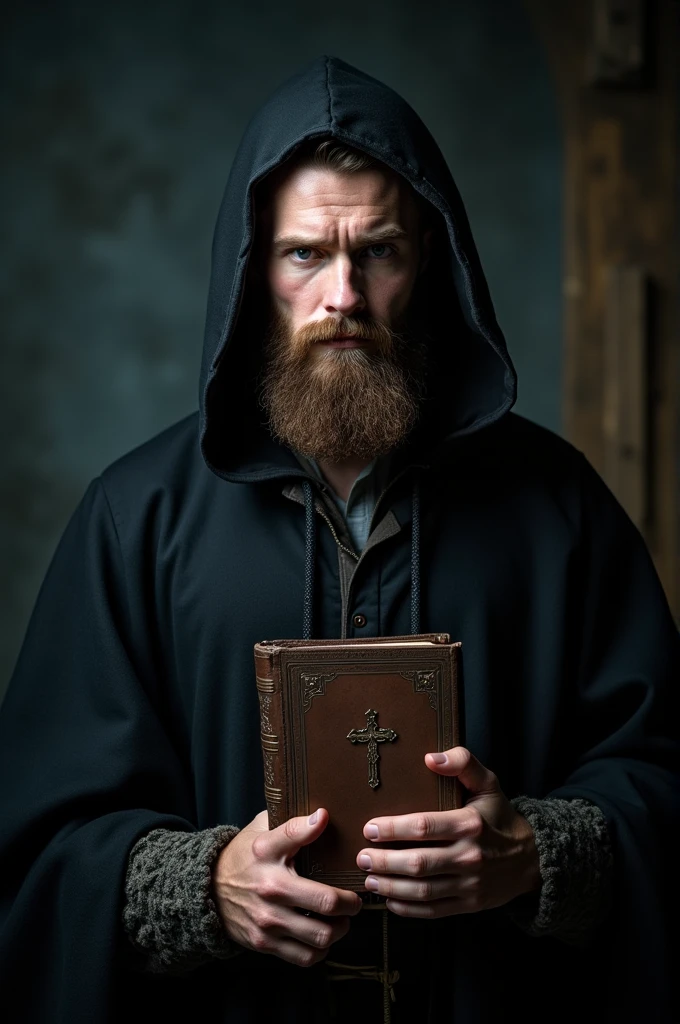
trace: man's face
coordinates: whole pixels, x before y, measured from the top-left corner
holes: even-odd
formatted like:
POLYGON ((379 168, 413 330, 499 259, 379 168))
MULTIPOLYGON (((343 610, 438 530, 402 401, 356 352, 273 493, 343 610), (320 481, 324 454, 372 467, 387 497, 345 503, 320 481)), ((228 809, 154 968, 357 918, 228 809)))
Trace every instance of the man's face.
POLYGON ((358 347, 369 348, 375 343, 368 337, 336 343, 330 339, 344 333, 358 333, 344 322, 352 318, 367 325, 372 318, 394 328, 406 310, 421 263, 418 211, 409 185, 398 176, 373 169, 351 175, 309 167, 293 171, 273 195, 268 214, 268 248, 265 252, 266 277, 273 309, 284 318, 293 339, 301 332, 306 341, 319 327, 321 336, 310 350, 310 358, 327 358, 331 349, 358 347))
POLYGON ((350 456, 369 458, 385 453, 405 438, 416 420, 424 373, 424 348, 409 318, 409 305, 417 277, 425 267, 429 234, 422 243, 418 209, 409 185, 396 175, 376 169, 350 174, 303 166, 290 172, 276 188, 262 219, 259 270, 269 304, 269 323, 266 337, 263 400, 274 435, 309 457, 337 461, 350 456))

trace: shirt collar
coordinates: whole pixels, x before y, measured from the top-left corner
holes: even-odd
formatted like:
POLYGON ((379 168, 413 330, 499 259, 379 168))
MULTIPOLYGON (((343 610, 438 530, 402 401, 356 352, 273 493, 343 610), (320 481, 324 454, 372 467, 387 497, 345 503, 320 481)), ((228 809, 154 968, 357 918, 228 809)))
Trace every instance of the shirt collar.
POLYGON ((327 484, 335 501, 344 513, 350 512, 356 502, 364 499, 373 491, 373 501, 377 500, 378 495, 386 485, 389 469, 390 453, 374 458, 359 474, 353 483, 346 502, 337 495, 330 484, 323 475, 316 461, 305 457, 293 449, 293 453, 304 468, 320 480, 327 484))

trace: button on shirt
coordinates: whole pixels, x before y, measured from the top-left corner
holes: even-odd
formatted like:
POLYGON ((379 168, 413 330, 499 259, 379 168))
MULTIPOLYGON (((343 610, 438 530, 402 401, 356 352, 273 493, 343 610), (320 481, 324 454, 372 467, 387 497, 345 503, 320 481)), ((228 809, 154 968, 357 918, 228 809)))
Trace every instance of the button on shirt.
POLYGON ((354 482, 346 501, 339 497, 324 477, 315 460, 305 458, 295 452, 297 459, 328 486, 331 495, 345 522, 357 553, 362 551, 368 538, 372 514, 378 498, 386 484, 389 465, 389 456, 378 456, 362 470, 354 482))

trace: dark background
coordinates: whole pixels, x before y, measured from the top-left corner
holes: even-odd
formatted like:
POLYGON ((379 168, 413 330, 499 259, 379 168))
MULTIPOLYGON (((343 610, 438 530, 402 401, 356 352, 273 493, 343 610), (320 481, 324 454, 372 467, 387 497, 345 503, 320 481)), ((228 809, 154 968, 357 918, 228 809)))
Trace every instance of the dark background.
POLYGON ((336 55, 395 88, 410 102, 434 134, 462 191, 499 319, 519 374, 518 411, 560 433, 561 320, 560 269, 562 158, 556 99, 545 58, 520 5, 510 0, 352 0, 340 5, 272 0, 257 3, 159 2, 73 3, 23 3, 5 16, 0 64, 2 77, 3 321, 0 370, 2 433, 0 560, 0 696, 11 673, 34 600, 57 540, 90 479, 120 455, 195 408, 212 231, 233 156, 250 116, 280 83, 320 54, 336 55))

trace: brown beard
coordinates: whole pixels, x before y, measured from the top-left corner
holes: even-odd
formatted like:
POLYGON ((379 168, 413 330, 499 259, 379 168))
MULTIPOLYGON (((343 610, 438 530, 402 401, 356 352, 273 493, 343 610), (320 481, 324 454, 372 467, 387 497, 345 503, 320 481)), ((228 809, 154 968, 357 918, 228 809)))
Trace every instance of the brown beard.
POLYGON ((277 313, 272 318, 264 345, 265 365, 261 380, 260 403, 268 415, 270 430, 275 438, 307 457, 319 461, 339 462, 349 457, 372 459, 393 449, 406 439, 416 423, 425 390, 426 345, 409 331, 407 318, 401 318, 395 331, 376 319, 327 319, 306 325, 292 336, 284 317, 277 313), (373 341, 371 349, 357 348, 311 351, 316 340, 327 340, 346 334, 373 341))

